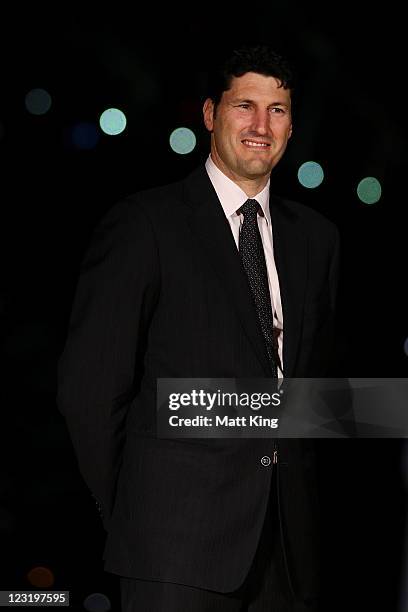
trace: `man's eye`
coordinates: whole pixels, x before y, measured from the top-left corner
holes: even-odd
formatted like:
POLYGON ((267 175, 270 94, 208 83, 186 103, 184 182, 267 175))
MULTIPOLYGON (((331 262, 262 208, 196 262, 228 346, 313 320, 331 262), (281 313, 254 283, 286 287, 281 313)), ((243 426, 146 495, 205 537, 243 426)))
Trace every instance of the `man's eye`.
POLYGON ((241 104, 237 106, 239 106, 239 107, 247 109, 248 107, 249 109, 249 104, 241 104))
POLYGON ((276 113, 280 114, 278 113, 282 113, 284 112, 282 108, 276 107, 272 107, 271 110, 272 112, 276 113))

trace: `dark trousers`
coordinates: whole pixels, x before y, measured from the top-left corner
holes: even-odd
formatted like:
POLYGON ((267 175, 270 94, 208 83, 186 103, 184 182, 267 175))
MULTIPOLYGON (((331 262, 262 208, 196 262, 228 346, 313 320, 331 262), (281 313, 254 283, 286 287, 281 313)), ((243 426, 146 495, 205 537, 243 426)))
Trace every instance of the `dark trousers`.
POLYGON ((122 612, 291 612, 295 609, 285 569, 279 528, 278 513, 276 498, 276 473, 272 475, 271 493, 259 545, 250 570, 243 584, 234 592, 226 594, 182 585, 122 577, 120 581, 122 608, 122 612))

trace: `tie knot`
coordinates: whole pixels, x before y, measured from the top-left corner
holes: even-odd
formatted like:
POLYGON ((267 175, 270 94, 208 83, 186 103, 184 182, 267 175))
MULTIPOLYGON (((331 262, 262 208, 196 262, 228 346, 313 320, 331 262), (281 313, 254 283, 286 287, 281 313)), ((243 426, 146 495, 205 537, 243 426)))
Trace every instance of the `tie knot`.
POLYGON ((240 207, 240 211, 244 214, 244 217, 252 219, 255 219, 260 206, 257 200, 253 199, 249 199, 240 207))

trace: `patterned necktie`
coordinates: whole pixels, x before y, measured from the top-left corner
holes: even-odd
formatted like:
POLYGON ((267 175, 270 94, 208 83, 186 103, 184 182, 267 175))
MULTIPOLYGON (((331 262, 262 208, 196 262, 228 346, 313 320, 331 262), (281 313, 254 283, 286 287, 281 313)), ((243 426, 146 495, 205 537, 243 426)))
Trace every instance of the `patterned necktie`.
POLYGON ((277 365, 279 362, 277 339, 273 326, 273 319, 266 264, 263 246, 258 226, 257 215, 260 206, 256 199, 248 199, 239 210, 243 213, 244 217, 239 236, 239 251, 244 268, 246 272, 256 307, 257 312, 265 342, 273 376, 277 378, 277 365))

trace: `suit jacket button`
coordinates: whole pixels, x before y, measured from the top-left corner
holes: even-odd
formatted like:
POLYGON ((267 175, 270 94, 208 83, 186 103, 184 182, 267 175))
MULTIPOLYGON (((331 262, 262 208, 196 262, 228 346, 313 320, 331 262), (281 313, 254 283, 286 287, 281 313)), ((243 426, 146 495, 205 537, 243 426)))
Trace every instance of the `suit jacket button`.
POLYGON ((269 466, 271 463, 271 458, 268 456, 263 456, 260 461, 261 461, 261 464, 265 467, 269 466))

